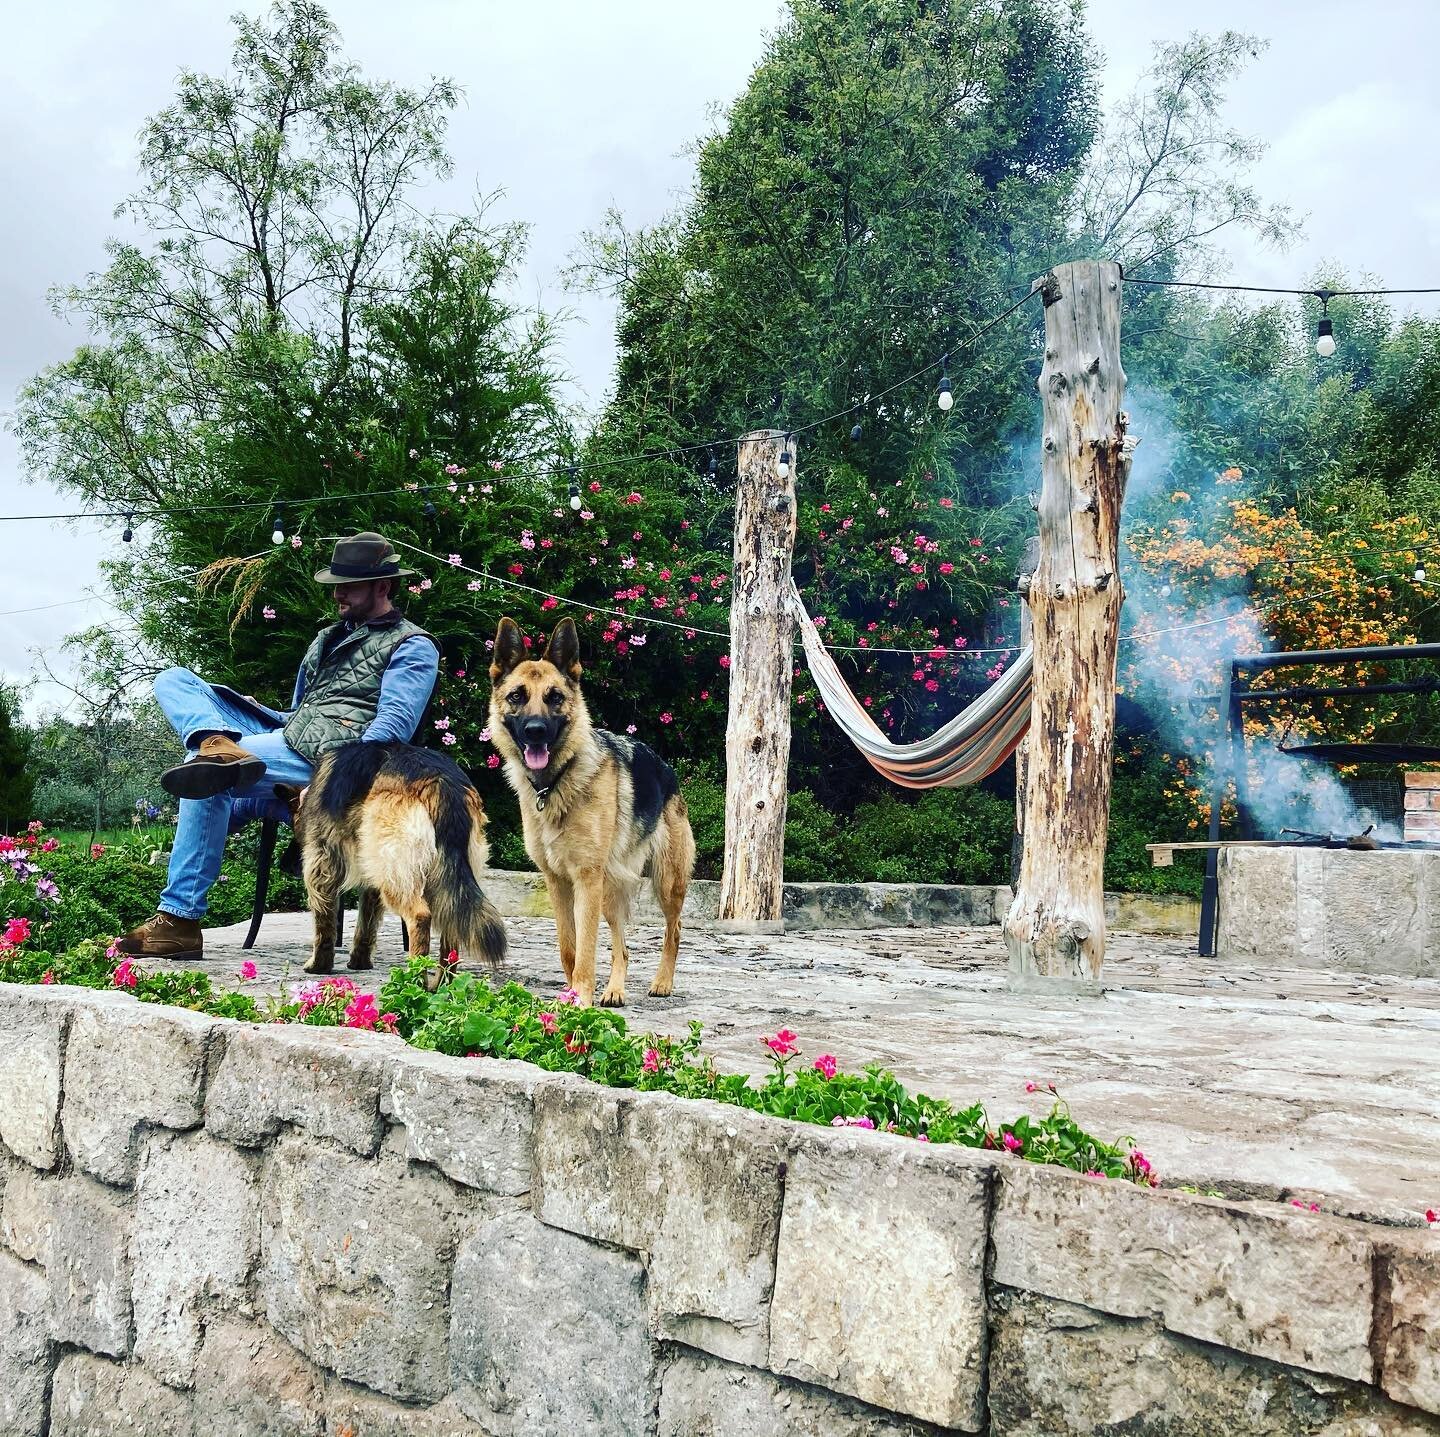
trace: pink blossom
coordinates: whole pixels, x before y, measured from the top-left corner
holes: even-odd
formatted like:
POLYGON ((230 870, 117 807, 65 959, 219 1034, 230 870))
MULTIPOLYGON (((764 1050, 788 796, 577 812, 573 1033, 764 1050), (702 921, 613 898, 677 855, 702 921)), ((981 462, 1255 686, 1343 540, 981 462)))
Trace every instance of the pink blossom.
POLYGON ((345 1025, 349 1027, 370 1030, 374 1028, 379 1018, 374 993, 358 993, 348 1002, 344 1010, 345 1025))
POLYGON ((134 970, 133 960, 127 957, 115 969, 112 978, 114 985, 121 988, 134 989, 138 984, 138 975, 134 970))
POLYGON ((263 618, 268 621, 273 620, 277 617, 277 612, 272 606, 263 606, 262 613, 263 618))
POLYGON ((3 943, 9 947, 16 947, 27 941, 31 935, 31 925, 30 920, 24 917, 17 917, 9 919, 4 932, 3 943))
POLYGON ((451 746, 457 743, 457 736, 453 733, 448 732, 441 735, 441 740, 443 745, 447 746, 451 746))
POLYGON ((632 723, 626 726, 626 733, 633 736, 637 731, 637 726, 632 723))
POLYGON ((592 481, 588 486, 589 491, 593 493, 597 493, 601 492, 601 485, 599 481, 592 481))
POLYGON ((772 1051, 776 1056, 785 1057, 798 1051, 797 1041, 798 1035, 787 1028, 782 1028, 772 1037, 762 1036, 760 1041, 772 1051))
POLYGON ((854 1127, 869 1130, 875 1130, 875 1122, 867 1116, 848 1117, 836 1116, 832 1121, 831 1125, 835 1127, 854 1127))
POLYGON ((436 730, 443 732, 448 731, 451 725, 451 721, 447 716, 433 721, 433 725, 436 730))
POLYGON ((552 597, 547 597, 541 604, 542 611, 555 608, 558 604, 558 600, 552 597))
POLYGON ((924 1142, 928 1143, 930 1140, 927 1133, 923 1133, 915 1134, 915 1140, 919 1142, 924 1142))
POLYGON ((669 724, 673 722, 673 714, 667 711, 661 713, 659 716, 659 721, 663 724, 669 724))
POLYGON ((837 1070, 837 1061, 834 1056, 827 1054, 821 1054, 814 1062, 813 1066, 827 1080, 834 1078, 837 1070))
POLYGON ((92 859, 98 859, 106 850, 106 845, 102 843, 95 843, 91 845, 90 851, 92 859))
POLYGON ((939 502, 940 506, 946 509, 950 509, 954 507, 954 501, 948 497, 941 497, 938 502, 939 502))
POLYGON ((491 738, 491 732, 488 725, 479 731, 477 737, 479 742, 489 742, 491 738))
POLYGON ((948 575, 954 572, 954 564, 946 560, 939 565, 939 572, 943 575, 948 575))
POLYGON ((469 591, 477 591, 484 586, 480 579, 473 579, 466 584, 469 591))
POLYGON ((1020 1152, 1023 1148, 1022 1142, 1013 1133, 1007 1132, 1002 1135, 1003 1146, 1007 1152, 1020 1152))
POLYGON ((461 556, 457 553, 452 553, 447 556, 447 561, 450 566, 459 567, 462 562, 461 556))
POLYGON ((1089 1178, 1096 1178, 1105 1179, 1107 1175, 1099 1170, 1091 1169, 1084 1172, 1083 1176, 1089 1178))
POLYGON ((579 994, 575 988, 567 986, 558 993, 554 1001, 558 1005, 575 1005, 579 994))
POLYGON ((258 970, 256 965, 253 960, 246 960, 240 965, 239 976, 243 981, 251 981, 258 978, 258 970))
POLYGON ((56 983, 53 971, 47 970, 41 976, 40 982, 47 985, 56 983))
POLYGON ((1424 1215, 1427 1225, 1434 1225, 1440 1222, 1440 1216, 1434 1209, 1427 1209, 1424 1215))
POLYGON ((118 946, 118 941, 112 941, 106 950, 105 956, 109 959, 113 960, 121 956, 121 951, 118 946))
POLYGON ((59 840, 52 837, 45 839, 40 845, 38 850, 42 853, 49 853, 57 850, 60 846, 59 840))
POLYGON ((486 764, 488 769, 494 769, 498 767, 501 761, 498 755, 492 753, 487 757, 486 764))
POLYGON ((939 682, 932 678, 927 680, 924 686, 928 692, 937 692, 939 688, 939 682))
POLYGON ((624 497, 623 502, 630 505, 639 504, 643 502, 643 497, 639 492, 633 491, 624 497))
POLYGON ((721 655, 718 662, 720 667, 727 670, 731 667, 731 661, 729 655, 721 655))
POLYGON ((524 573, 524 566, 517 562, 511 564, 508 569, 508 572, 513 575, 520 575, 524 573))
POLYGON ((642 1071, 649 1073, 657 1073, 662 1065, 660 1055, 657 1049, 652 1047, 645 1050, 642 1061, 642 1071))
POLYGON ((302 546, 302 539, 298 534, 291 537, 290 542, 292 549, 299 550, 302 546))
POLYGON ((983 547, 983 539, 976 537, 969 540, 971 547, 983 547))
POLYGON ((538 1020, 544 1031, 548 1034, 554 1033, 558 1020, 554 1013, 547 1011, 542 1011, 538 1016, 538 1020))
POLYGON ((658 577, 663 581, 668 581, 672 576, 672 572, 668 568, 664 568, 659 571, 658 577))

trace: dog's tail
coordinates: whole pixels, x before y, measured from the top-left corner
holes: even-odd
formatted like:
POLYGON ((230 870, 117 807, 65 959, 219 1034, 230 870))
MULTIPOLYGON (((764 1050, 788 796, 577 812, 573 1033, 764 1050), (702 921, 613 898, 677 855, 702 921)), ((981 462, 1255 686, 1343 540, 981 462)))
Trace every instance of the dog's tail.
POLYGON ((498 911, 485 895, 478 880, 489 855, 483 829, 487 821, 479 794, 468 783, 443 781, 436 785, 433 816, 437 857, 428 896, 433 922, 442 940, 453 944, 462 953, 478 954, 493 967, 505 957, 507 941, 505 925, 498 911))

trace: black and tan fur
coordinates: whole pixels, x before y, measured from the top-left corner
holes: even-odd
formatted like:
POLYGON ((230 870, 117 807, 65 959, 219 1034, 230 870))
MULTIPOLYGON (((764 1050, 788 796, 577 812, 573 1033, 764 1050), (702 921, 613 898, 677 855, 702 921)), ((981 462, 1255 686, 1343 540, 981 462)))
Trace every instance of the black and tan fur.
POLYGON ((300 790, 277 784, 276 794, 290 804, 315 931, 313 951, 305 972, 330 973, 334 964, 337 906, 343 889, 360 888, 359 914, 348 963, 350 969, 371 969, 379 922, 388 908, 408 925, 410 954, 428 955, 433 927, 439 931, 442 953, 452 948, 498 965, 507 948, 504 923, 479 886, 489 856, 481 797, 456 763, 445 755, 399 742, 357 742, 324 754, 300 802, 300 790))
POLYGON ((504 758, 506 777, 518 795, 527 853, 544 876, 555 916, 562 969, 580 1004, 594 1004, 599 921, 603 916, 611 932, 611 973, 598 1001, 605 1006, 623 1005, 629 956, 624 935, 634 897, 647 873, 665 921, 662 953, 650 996, 671 995, 680 936, 680 918, 696 855, 685 802, 672 769, 644 744, 593 727, 582 691, 578 636, 572 620, 559 623, 540 659, 530 659, 519 627, 507 617, 499 625, 493 651, 490 726, 492 739, 504 758))

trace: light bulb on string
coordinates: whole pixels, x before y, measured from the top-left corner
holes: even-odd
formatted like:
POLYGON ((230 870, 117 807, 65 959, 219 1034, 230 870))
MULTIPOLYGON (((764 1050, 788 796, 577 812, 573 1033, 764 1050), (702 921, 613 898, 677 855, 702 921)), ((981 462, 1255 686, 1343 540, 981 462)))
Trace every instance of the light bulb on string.
POLYGON ((572 511, 577 512, 582 508, 582 502, 576 469, 574 465, 569 465, 566 471, 569 479, 568 486, 568 498, 569 506, 572 511))
POLYGON ((790 473, 792 458, 787 439, 786 447, 782 449, 777 462, 777 474, 782 479, 788 478, 790 473))
POLYGON ((718 461, 713 451, 710 451, 708 461, 708 475, 710 479, 714 480, 718 472, 718 461))
POLYGON ((1334 295, 1332 291, 1322 290, 1315 292, 1322 302, 1322 313, 1317 325, 1316 352, 1321 358, 1327 358, 1333 355, 1336 347, 1333 335, 1333 324, 1328 315, 1328 301, 1334 295))
POLYGON ((952 383, 948 373, 948 355, 942 357, 941 365, 942 369, 942 376, 937 387, 937 402, 939 409, 943 412, 948 412, 953 405, 954 399, 952 383))
POLYGON ((1418 562, 1414 571, 1414 582, 1422 584, 1426 582, 1426 570, 1423 562, 1418 562))
POLYGON ((126 513, 126 524, 121 536, 122 542, 129 543, 133 542, 133 514, 126 513))
POLYGON ((850 432, 850 438, 852 442, 857 442, 861 439, 863 432, 863 427, 858 421, 852 428, 850 432))
POLYGON ((276 509, 273 530, 271 536, 271 543, 278 546, 285 542, 285 535, 283 529, 283 506, 276 509))
POLYGON ((427 500, 423 507, 424 518, 433 519, 437 516, 437 509, 433 501, 427 500))

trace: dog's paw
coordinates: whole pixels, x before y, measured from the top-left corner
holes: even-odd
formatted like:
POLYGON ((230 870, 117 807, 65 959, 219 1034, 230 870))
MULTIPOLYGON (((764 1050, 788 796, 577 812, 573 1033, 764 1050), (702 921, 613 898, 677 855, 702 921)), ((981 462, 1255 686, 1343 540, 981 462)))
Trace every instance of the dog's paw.
POLYGON ((313 955, 304 965, 303 971, 309 974, 327 975, 332 974, 334 969, 333 958, 322 958, 313 955))
POLYGON ((617 987, 612 984, 608 984, 602 993, 599 1002, 600 1006, 609 1007, 625 1006, 625 991, 623 987, 617 987))
POLYGON ((374 968, 373 958, 366 956, 352 955, 347 964, 348 970, 369 970, 374 968))
POLYGON ((667 982, 663 983, 657 978, 652 984, 648 991, 649 997, 664 998, 672 996, 673 992, 673 984, 667 982))

